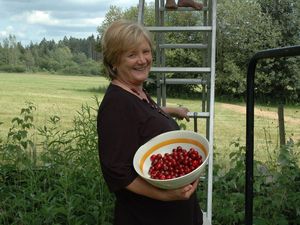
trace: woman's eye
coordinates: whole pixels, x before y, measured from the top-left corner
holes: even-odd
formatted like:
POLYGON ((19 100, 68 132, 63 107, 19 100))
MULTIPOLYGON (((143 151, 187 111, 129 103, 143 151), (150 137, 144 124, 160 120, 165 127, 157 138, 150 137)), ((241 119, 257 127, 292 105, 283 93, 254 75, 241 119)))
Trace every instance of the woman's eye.
POLYGON ((135 57, 135 54, 133 53, 129 54, 128 53, 128 57, 131 58, 135 57))

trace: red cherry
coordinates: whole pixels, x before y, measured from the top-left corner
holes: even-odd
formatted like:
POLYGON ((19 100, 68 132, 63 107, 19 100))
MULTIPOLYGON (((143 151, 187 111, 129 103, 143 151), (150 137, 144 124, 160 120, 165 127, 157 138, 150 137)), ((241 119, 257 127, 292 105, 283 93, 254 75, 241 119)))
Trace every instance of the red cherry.
POLYGON ((166 153, 163 155, 159 153, 158 154, 154 154, 150 156, 151 165, 148 172, 151 178, 163 180, 167 179, 171 179, 182 176, 189 173, 194 170, 202 164, 202 157, 194 148, 190 148, 188 151, 180 146, 172 149, 170 153, 166 153))

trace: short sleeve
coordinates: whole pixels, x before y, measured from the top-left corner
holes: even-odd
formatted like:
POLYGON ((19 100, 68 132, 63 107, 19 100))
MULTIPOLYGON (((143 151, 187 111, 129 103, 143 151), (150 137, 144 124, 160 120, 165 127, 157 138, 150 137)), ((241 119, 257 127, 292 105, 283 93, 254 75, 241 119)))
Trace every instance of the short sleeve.
POLYGON ((106 182, 111 191, 116 191, 129 185, 137 176, 137 174, 134 169, 132 161, 135 153, 138 148, 139 142, 138 140, 137 125, 131 111, 130 107, 120 100, 116 100, 114 101, 109 101, 99 110, 97 122, 98 135, 99 139, 98 142, 100 162, 103 175, 106 182))

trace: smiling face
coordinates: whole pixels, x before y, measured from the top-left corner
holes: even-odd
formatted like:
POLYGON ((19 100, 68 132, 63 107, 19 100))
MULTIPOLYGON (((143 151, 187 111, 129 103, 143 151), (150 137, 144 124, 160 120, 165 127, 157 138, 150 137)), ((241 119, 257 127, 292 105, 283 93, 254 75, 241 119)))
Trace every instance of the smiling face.
POLYGON ((129 85, 138 86, 142 85, 144 81, 148 78, 149 73, 152 63, 152 53, 151 48, 148 42, 145 38, 142 38, 136 46, 136 47, 128 50, 122 53, 119 58, 118 62, 115 66, 117 73, 117 79, 129 85))
POLYGON ((103 59, 103 64, 111 80, 117 79, 121 81, 134 84, 142 82, 146 80, 152 63, 152 51, 153 47, 152 36, 148 30, 143 26, 136 22, 124 20, 117 20, 110 25, 103 34, 101 40, 103 59))

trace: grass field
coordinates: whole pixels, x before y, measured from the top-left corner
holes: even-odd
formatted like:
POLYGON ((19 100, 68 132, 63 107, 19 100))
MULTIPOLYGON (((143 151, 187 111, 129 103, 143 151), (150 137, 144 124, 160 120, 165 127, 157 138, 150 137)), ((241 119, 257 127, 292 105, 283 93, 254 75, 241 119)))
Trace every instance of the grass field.
MULTIPOLYGON (((71 127, 73 119, 82 104, 88 104, 96 107, 95 97, 101 100, 108 81, 102 77, 64 76, 48 74, 26 74, 0 73, 0 122, 4 122, 0 127, 0 137, 4 137, 11 126, 10 122, 15 116, 19 115, 20 111, 25 105, 26 101, 32 102, 37 108, 34 116, 36 125, 41 126, 46 123, 50 115, 56 115, 60 117, 62 122, 62 129, 67 129, 71 127)), ((215 114, 214 143, 216 147, 216 152, 220 154, 220 158, 226 157, 229 146, 231 142, 240 139, 241 144, 245 145, 246 127, 245 102, 238 105, 226 104, 217 101, 215 104, 215 114), (235 107, 242 106, 239 108, 235 107)), ((255 119, 255 135, 256 157, 267 157, 266 149, 272 150, 278 144, 278 132, 276 116, 276 107, 266 106, 259 106, 257 110, 266 114, 259 114, 255 119)), ((286 136, 296 141, 300 141, 300 106, 290 106, 285 108, 285 114, 287 119, 286 126, 286 136)), ((168 104, 173 106, 180 105, 186 106, 192 111, 200 111, 201 100, 168 99, 168 104)), ((199 131, 203 134, 205 126, 204 120, 198 120, 199 131)), ((193 121, 185 123, 188 130, 193 130, 193 121)))

